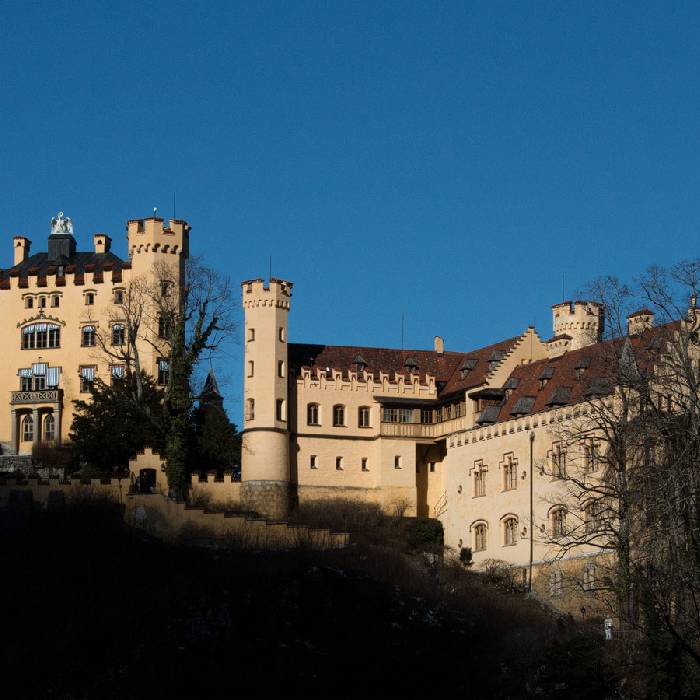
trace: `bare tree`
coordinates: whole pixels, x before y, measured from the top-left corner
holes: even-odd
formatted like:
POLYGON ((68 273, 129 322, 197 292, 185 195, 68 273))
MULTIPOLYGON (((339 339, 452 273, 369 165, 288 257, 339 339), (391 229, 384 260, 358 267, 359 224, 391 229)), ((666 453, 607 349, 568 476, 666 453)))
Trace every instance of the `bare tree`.
MULTIPOLYGON (((613 592, 616 610, 626 624, 641 631, 657 664, 661 658, 665 668, 673 668, 680 658, 691 661, 700 675, 700 364, 700 311, 696 307, 700 261, 687 261, 669 269, 653 267, 631 288, 610 277, 596 281, 591 288, 608 315, 607 342, 597 347, 588 382, 587 400, 575 407, 570 418, 558 425, 559 452, 540 467, 556 480, 549 504, 562 512, 540 536, 553 546, 559 556, 583 548, 609 554, 610 569, 604 585, 613 592), (627 335, 624 322, 636 302, 654 310, 658 326, 627 335)), ((680 671, 663 676, 680 691, 680 671)))

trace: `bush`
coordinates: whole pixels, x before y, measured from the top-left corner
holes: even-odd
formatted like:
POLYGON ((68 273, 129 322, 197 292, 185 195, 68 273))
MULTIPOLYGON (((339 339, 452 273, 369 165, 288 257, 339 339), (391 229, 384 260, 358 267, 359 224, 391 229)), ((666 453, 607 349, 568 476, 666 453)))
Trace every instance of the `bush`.
POLYGON ((414 518, 406 521, 406 528, 409 544, 415 547, 420 547, 426 545, 437 545, 442 546, 444 541, 444 532, 442 523, 439 520, 430 518, 414 518))
POLYGON ((466 566, 471 566, 473 562, 472 555, 472 551, 471 547, 461 547, 459 554, 459 559, 462 564, 466 566))

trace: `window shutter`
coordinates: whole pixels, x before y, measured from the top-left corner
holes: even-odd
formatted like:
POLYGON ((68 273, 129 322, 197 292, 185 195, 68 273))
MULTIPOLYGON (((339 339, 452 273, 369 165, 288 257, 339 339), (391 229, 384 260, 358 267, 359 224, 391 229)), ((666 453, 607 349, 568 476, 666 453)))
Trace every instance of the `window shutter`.
POLYGON ((33 376, 32 373, 32 369, 30 368, 23 368, 19 370, 19 376, 23 378, 30 378, 33 376))
POLYGON ((36 376, 42 376, 46 375, 47 367, 47 363, 34 363, 32 366, 32 373, 36 376))

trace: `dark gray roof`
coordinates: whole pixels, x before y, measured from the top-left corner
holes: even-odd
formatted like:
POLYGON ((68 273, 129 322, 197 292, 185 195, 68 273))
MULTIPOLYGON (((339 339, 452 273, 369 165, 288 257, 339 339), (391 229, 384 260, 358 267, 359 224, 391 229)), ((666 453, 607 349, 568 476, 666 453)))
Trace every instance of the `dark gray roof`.
POLYGON ((538 377, 538 379, 551 379, 555 371, 555 367, 549 366, 545 366, 542 371, 538 377))
POLYGON ((510 389, 515 389, 518 387, 519 383, 519 379, 516 377, 510 377, 504 385, 503 388, 507 390, 510 389))
POLYGON ((485 407, 481 412, 477 421, 477 423, 481 424, 494 423, 497 421, 500 411, 500 405, 491 405, 485 407))
POLYGON ((549 406, 557 406, 566 405, 569 401, 571 393, 571 387, 565 386, 557 386, 554 390, 546 405, 549 406))
POLYGON ((502 360, 505 356, 506 352, 502 350, 494 350, 491 354, 488 360, 490 362, 498 362, 502 360))
POLYGON ((75 272, 84 272, 87 266, 93 266, 94 271, 100 272, 107 264, 120 269, 126 262, 113 253, 78 252, 68 258, 64 258, 59 261, 50 261, 47 252, 40 252, 32 255, 21 263, 11 268, 2 271, 4 277, 11 273, 19 273, 19 277, 25 277, 32 269, 32 274, 45 275, 48 269, 57 265, 75 266, 75 272))
POLYGON ((584 392, 586 396, 597 396, 610 394, 611 389, 611 384, 610 380, 604 377, 593 377, 587 384, 584 392))
POLYGON ((513 407, 511 411, 511 415, 516 416, 522 415, 526 415, 530 414, 535 403, 536 397, 530 396, 523 396, 518 399, 513 407))

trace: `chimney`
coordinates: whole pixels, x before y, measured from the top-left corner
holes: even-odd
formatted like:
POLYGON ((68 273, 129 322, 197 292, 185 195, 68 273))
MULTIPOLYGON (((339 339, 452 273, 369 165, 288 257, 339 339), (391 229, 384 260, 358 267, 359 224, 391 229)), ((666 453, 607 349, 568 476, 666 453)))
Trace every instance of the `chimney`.
POLYGON ((436 335, 434 338, 434 350, 436 354, 440 355, 444 355, 444 342, 442 337, 436 335))
POLYGON ((13 265, 16 266, 23 262, 29 257, 31 242, 28 238, 21 236, 15 236, 13 239, 13 244, 14 260, 13 265))
POLYGON ((106 253, 110 251, 112 239, 104 233, 95 233, 93 237, 95 253, 106 253))
POLYGON ((634 312, 627 316, 627 328, 629 336, 633 336, 638 335, 647 330, 651 329, 653 325, 654 315, 652 311, 646 308, 634 312))

